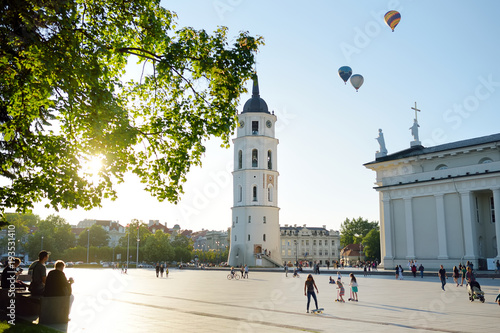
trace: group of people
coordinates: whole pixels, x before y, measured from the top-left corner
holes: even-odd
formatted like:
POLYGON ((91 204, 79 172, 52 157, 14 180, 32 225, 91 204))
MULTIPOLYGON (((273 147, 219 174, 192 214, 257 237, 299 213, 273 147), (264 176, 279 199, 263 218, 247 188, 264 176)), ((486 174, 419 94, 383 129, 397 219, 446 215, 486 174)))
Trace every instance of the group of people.
POLYGON ((163 274, 165 273, 168 279, 169 269, 167 264, 164 268, 164 264, 162 264, 156 263, 155 269, 156 273, 156 274, 157 279, 159 277, 163 278, 163 274))
MULTIPOLYGON (((408 262, 408 268, 409 270, 412 274, 415 279, 417 275, 417 271, 421 272, 420 273, 420 277, 423 278, 424 272, 424 267, 421 263, 419 266, 416 260, 411 260, 409 261, 408 262)), ((396 265, 395 269, 396 279, 402 280, 404 279, 404 275, 403 274, 404 270, 401 265, 396 265)))
MULTIPOLYGON (((457 287, 459 286, 463 286, 464 280, 472 287, 477 287, 480 291, 480 285, 476 280, 473 268, 473 263, 468 261, 464 266, 460 263, 458 267, 456 266, 453 267, 452 276, 457 287), (459 283, 460 277, 461 279, 461 283, 459 283)), ((444 287, 448 278, 446 271, 442 265, 440 265, 440 270, 438 271, 438 275, 440 279, 441 283, 442 290, 445 291, 444 287)))
MULTIPOLYGON (((307 298, 306 312, 309 313, 310 304, 311 298, 315 301, 316 310, 318 310, 318 303, 316 293, 320 293, 316 285, 312 274, 309 274, 305 282, 304 289, 304 294, 307 298)), ((330 275, 329 282, 331 284, 335 284, 337 287, 337 297, 336 302, 345 302, 344 299, 345 289, 342 281, 340 272, 338 272, 336 282, 330 275)), ((349 297, 348 301, 358 301, 358 284, 356 278, 353 273, 349 273, 350 281, 349 285, 351 289, 350 297, 349 297)))
MULTIPOLYGON (((240 270, 241 274, 241 278, 243 279, 248 278, 249 269, 247 265, 243 266, 241 266, 240 270)), ((236 273, 236 272, 234 268, 235 267, 231 267, 231 270, 230 272, 233 277, 236 273)))
POLYGON ((71 304, 73 299, 72 292, 72 285, 75 281, 71 278, 67 279, 64 272, 65 264, 63 260, 57 260, 54 265, 54 269, 47 274, 46 263, 48 261, 50 253, 46 251, 41 251, 38 256, 38 260, 34 261, 29 268, 28 273, 31 277, 31 282, 29 286, 30 292, 34 295, 38 295, 47 297, 70 296, 70 302, 71 304))
POLYGON ((72 294, 72 285, 74 282, 73 278, 67 279, 64 272, 65 264, 63 260, 57 260, 54 265, 54 269, 47 274, 46 263, 48 261, 50 253, 46 251, 41 251, 38 256, 38 260, 34 261, 29 267, 28 274, 32 277, 29 286, 17 279, 23 270, 18 268, 21 262, 20 258, 15 258, 7 263, 2 273, 2 277, 1 284, 2 288, 9 289, 11 286, 11 281, 15 281, 15 289, 24 289, 28 288, 32 295, 38 296, 51 297, 69 296, 69 302, 70 309, 74 298, 72 294))

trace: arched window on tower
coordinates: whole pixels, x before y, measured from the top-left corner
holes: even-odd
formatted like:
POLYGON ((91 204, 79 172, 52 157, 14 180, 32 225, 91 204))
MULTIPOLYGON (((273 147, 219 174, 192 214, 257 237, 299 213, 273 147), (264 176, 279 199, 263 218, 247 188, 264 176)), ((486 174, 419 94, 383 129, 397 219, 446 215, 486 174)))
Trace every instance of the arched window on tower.
POLYGON ((265 243, 266 239, 266 234, 263 234, 263 240, 265 243))
POLYGON ((272 152, 273 151, 269 150, 267 155, 267 159, 268 169, 271 170, 272 168, 272 152))
POLYGON ((242 187, 240 184, 238 187, 238 201, 241 202, 242 202, 242 187))
POLYGON ((238 169, 242 169, 242 150, 239 150, 238 155, 238 169))
POLYGON ((258 151, 257 149, 253 149, 252 152, 252 167, 258 167, 258 151))
POLYGON ((273 202, 273 189, 271 185, 268 188, 268 200, 269 202, 273 202))
POLYGON ((257 186, 253 186, 253 201, 257 201, 257 186))

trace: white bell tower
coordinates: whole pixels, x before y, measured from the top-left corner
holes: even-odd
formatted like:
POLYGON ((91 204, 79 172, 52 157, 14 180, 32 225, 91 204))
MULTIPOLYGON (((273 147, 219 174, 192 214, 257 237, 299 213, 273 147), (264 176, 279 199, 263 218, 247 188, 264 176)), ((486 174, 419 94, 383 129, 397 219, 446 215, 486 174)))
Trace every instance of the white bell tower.
POLYGON ((244 265, 270 267, 282 265, 281 254, 278 196, 277 146, 279 141, 275 137, 275 125, 277 117, 269 112, 266 102, 260 97, 257 75, 254 76, 252 96, 245 104, 242 112, 239 116, 239 126, 237 130, 237 137, 233 139, 234 149, 233 194, 232 221, 229 260, 229 265, 234 266, 244 265))

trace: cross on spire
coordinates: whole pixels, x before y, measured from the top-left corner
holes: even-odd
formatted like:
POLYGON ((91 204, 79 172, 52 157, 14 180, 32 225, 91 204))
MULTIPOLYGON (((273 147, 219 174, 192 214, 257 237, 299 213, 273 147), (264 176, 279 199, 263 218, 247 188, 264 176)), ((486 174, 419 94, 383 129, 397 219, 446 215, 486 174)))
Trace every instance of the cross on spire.
POLYGON ((411 107, 411 110, 412 108, 415 112, 415 120, 417 120, 417 111, 420 112, 421 110, 417 108, 417 102, 415 102, 415 107, 411 107))

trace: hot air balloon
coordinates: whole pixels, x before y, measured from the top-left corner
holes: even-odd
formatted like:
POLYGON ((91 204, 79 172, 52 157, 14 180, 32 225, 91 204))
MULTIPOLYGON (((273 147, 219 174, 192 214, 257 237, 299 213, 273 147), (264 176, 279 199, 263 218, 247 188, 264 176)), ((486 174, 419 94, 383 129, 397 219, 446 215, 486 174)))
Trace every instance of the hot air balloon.
POLYGON ((393 10, 388 12, 384 15, 384 17, 386 24, 392 29, 393 33, 396 26, 397 26, 401 19, 401 16, 399 12, 393 10))
POLYGON ((364 81, 364 79, 362 75, 356 74, 351 76, 350 81, 353 87, 358 91, 358 90, 362 85, 364 81))
POLYGON ((347 79, 348 81, 352 74, 352 69, 348 66, 343 66, 339 68, 338 73, 339 75, 345 83, 345 85, 347 81, 347 79))

